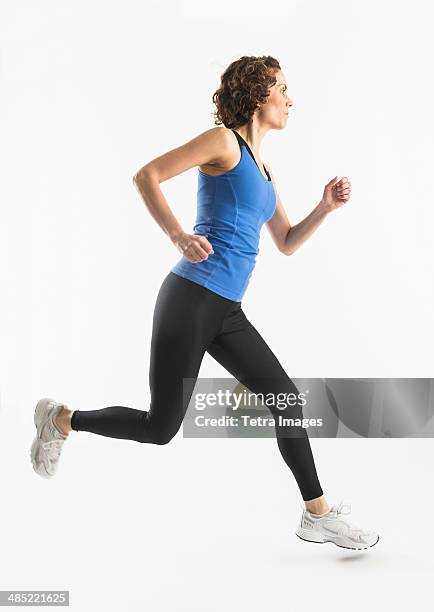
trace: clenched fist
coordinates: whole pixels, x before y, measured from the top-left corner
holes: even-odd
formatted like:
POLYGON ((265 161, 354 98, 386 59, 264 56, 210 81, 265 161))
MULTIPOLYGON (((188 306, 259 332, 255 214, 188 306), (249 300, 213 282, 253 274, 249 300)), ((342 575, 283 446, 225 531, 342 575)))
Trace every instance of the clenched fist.
POLYGON ((176 243, 178 249, 187 259, 193 263, 200 262, 207 259, 209 255, 215 254, 214 253, 212 246, 206 238, 205 236, 193 234, 183 233, 176 243))
POLYGON ((347 177, 343 177, 340 179, 336 176, 325 186, 322 199, 322 203, 325 209, 329 212, 338 208, 348 201, 351 191, 351 184, 347 177))

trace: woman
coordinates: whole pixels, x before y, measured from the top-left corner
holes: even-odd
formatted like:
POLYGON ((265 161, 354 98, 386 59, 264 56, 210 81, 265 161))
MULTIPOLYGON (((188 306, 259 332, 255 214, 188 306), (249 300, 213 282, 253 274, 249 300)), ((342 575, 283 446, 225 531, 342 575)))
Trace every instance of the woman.
MULTIPOLYGON (((149 378, 151 399, 149 412, 121 406, 114 406, 92 411, 71 410, 65 405, 48 398, 38 401, 34 417, 37 433, 31 449, 31 457, 35 471, 43 477, 52 477, 56 472, 62 445, 72 429, 117 438, 162 445, 169 442, 179 430, 188 405, 205 351, 210 354, 253 393, 298 393, 296 388, 267 344, 244 314, 241 303, 255 264, 261 228, 265 223, 279 252, 289 256, 310 237, 329 213, 348 201, 351 189, 349 179, 334 177, 325 187, 321 201, 303 221, 291 227, 279 196, 271 170, 260 159, 260 143, 269 129, 284 129, 292 102, 288 96, 286 80, 278 62, 270 56, 243 57, 230 65, 222 75, 220 87, 214 95, 216 125, 225 125, 208 130, 189 142, 151 161, 135 175, 134 181, 150 213, 183 256, 164 279, 157 297, 153 319, 149 378), (171 210, 159 186, 162 182, 195 166, 199 166, 198 213, 193 235, 184 231, 171 210), (190 379, 187 393, 183 393, 183 382, 190 379)), ((277 418, 275 424, 278 447, 284 460, 293 473, 305 504, 297 531, 298 537, 311 542, 333 542, 339 546, 362 550, 373 545, 380 539, 375 532, 359 530, 344 520, 345 504, 329 506, 323 494, 305 427, 281 427, 277 418)), ((302 418, 301 407, 278 411, 283 416, 302 418)), ((276 407, 269 410, 277 416, 276 407)))

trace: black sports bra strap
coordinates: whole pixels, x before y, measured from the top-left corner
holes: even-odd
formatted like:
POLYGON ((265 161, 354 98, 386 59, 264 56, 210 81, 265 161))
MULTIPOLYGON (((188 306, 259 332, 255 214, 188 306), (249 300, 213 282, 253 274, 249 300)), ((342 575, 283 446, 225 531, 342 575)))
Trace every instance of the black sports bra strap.
MULTIPOLYGON (((248 144, 237 131, 231 128, 237 139, 241 149, 242 145, 244 145, 247 149, 253 160, 259 169, 259 167, 250 148, 248 144)), ((268 178, 268 180, 270 180, 270 176, 267 170, 263 164, 264 170, 268 178)))
POLYGON ((233 128, 232 130, 235 135, 237 139, 241 150, 243 144, 247 145, 247 144, 238 132, 236 132, 233 128))

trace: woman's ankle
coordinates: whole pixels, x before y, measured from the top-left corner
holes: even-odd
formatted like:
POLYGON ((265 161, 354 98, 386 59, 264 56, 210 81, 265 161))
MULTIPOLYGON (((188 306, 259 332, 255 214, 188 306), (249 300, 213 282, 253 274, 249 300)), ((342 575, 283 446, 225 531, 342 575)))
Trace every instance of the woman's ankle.
POLYGON ((325 514, 331 509, 326 500, 324 496, 319 497, 305 502, 305 506, 308 511, 314 514, 325 514))
POLYGON ((68 435, 70 431, 72 431, 71 423, 72 411, 67 408, 67 406, 63 406, 63 408, 55 415, 54 419, 56 427, 65 435, 68 435))

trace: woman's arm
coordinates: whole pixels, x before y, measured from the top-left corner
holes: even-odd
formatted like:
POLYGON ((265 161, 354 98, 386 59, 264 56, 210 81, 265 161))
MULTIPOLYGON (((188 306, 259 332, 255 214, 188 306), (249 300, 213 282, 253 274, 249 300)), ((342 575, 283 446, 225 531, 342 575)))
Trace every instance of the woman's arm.
POLYGON ((212 246, 204 236, 194 236, 185 232, 170 208, 167 201, 160 188, 161 183, 195 166, 217 163, 226 156, 233 146, 233 139, 228 130, 216 127, 206 131, 185 144, 166 153, 152 160, 139 170, 133 177, 133 181, 151 215, 179 250, 192 261, 196 262, 207 258, 208 254, 212 254, 212 246))
POLYGON ((276 209, 274 215, 266 225, 279 251, 286 255, 290 255, 296 251, 315 231, 331 211, 340 206, 349 199, 351 189, 350 183, 345 176, 338 181, 336 176, 325 187, 322 199, 307 217, 297 224, 293 226, 291 226, 282 203, 278 194, 274 179, 269 167, 266 166, 272 179, 276 195, 276 209))

